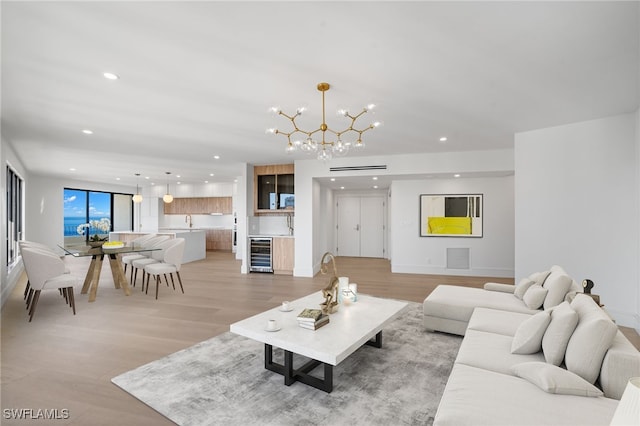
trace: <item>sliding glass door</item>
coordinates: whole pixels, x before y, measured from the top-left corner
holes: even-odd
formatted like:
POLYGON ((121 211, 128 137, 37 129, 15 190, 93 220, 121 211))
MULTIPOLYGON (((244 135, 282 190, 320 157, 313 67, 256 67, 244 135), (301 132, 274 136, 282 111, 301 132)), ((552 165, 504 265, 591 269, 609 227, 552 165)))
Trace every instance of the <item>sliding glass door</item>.
POLYGON ((133 195, 65 188, 64 193, 64 233, 65 241, 92 238, 106 238, 111 230, 132 230, 133 207, 132 196, 133 195))

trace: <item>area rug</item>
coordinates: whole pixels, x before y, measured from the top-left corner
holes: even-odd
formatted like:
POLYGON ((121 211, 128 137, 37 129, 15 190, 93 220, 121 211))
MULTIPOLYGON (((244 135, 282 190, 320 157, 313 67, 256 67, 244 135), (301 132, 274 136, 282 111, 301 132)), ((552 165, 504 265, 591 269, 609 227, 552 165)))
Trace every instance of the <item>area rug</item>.
MULTIPOLYGON (((246 338, 228 332, 115 377, 112 382, 179 425, 394 425, 431 424, 462 339, 457 336, 424 331, 422 324, 422 304, 410 302, 410 308, 383 330, 383 348, 363 346, 334 368, 334 392, 326 393, 301 383, 284 386, 283 376, 264 369, 264 345, 246 338)), ((282 354, 275 351, 274 359, 282 363, 282 354)))

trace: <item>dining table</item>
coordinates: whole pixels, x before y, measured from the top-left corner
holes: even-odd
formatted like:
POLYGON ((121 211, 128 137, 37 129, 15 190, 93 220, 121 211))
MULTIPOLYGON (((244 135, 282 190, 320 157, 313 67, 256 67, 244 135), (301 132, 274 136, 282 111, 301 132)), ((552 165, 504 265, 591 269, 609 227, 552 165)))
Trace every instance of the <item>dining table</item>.
POLYGON ((122 288, 125 295, 128 296, 131 294, 131 288, 124 274, 122 263, 118 255, 154 251, 160 249, 144 247, 132 243, 128 243, 116 248, 109 248, 101 246, 93 246, 82 243, 58 245, 66 254, 75 257, 86 257, 91 256, 91 261, 82 287, 81 294, 85 294, 89 293, 88 301, 93 303, 96 299, 98 286, 104 258, 108 257, 115 288, 118 289, 122 288))

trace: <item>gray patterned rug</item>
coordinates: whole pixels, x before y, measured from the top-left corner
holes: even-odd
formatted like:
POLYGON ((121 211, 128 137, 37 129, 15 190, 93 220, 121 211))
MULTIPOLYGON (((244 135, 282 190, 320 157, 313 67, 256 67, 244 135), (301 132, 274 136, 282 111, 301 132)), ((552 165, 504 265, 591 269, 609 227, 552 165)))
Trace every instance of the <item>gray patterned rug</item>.
MULTIPOLYGON (((228 332, 113 378, 112 382, 179 425, 392 425, 432 424, 434 416, 461 341, 461 337, 424 331, 422 325, 422 304, 411 303, 409 309, 383 331, 383 348, 364 346, 334 368, 334 391, 329 394, 300 383, 295 383, 289 387, 284 385, 282 376, 264 369, 264 345, 228 332)), ((273 360, 282 361, 281 354, 276 352, 273 360)))

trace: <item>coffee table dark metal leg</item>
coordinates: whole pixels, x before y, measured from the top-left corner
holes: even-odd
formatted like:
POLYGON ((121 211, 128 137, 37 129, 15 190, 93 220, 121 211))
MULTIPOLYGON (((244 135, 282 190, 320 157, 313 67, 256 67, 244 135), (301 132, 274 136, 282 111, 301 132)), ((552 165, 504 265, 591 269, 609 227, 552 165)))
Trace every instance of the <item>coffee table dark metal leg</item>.
POLYGON ((275 372, 284 376, 284 384, 289 386, 296 382, 300 382, 324 391, 330 393, 333 388, 333 365, 312 359, 297 369, 293 369, 293 352, 284 350, 284 365, 273 362, 273 346, 265 343, 265 368, 271 371, 275 372), (309 374, 313 370, 321 364, 323 365, 324 377, 322 378, 315 377, 309 374))
MULTIPOLYGON (((333 390, 333 365, 312 359, 297 369, 293 369, 293 357, 294 353, 289 351, 284 350, 284 365, 273 362, 273 346, 265 343, 265 369, 275 372, 284 376, 284 384, 289 386, 298 381, 329 393, 333 390), (308 374, 321 364, 324 366, 324 378, 319 378, 308 374)), ((364 344, 378 348, 382 348, 382 331, 379 331, 373 339, 364 344)))

